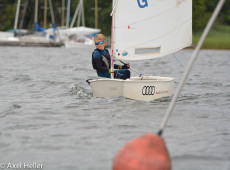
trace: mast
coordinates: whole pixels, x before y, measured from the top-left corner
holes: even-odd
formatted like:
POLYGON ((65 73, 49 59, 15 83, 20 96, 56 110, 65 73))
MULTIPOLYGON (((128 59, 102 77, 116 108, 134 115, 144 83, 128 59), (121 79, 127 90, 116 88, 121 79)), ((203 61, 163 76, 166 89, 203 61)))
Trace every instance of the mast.
POLYGON ((66 28, 69 28, 69 24, 70 10, 70 1, 72 0, 68 0, 67 9, 67 13, 66 24, 66 28))
POLYGON ((53 8, 51 0, 49 0, 50 12, 51 14, 52 24, 55 24, 55 21, 53 8))
POLYGON ((19 33, 22 28, 25 16, 26 11, 28 6, 28 0, 26 0, 24 6, 24 8, 21 20, 19 26, 19 33))
POLYGON ((77 27, 81 26, 80 25, 80 21, 82 13, 82 6, 81 2, 83 1, 80 0, 79 3, 79 14, 78 16, 77 27))
POLYGON ((111 62, 111 73, 112 71, 111 76, 112 80, 114 77, 114 72, 113 74, 114 70, 114 66, 113 62, 114 58, 114 41, 115 27, 115 19, 114 12, 115 14, 115 9, 117 5, 118 0, 113 0, 113 6, 112 10, 113 9, 110 15, 111 17, 112 15, 112 28, 111 32, 112 30, 111 37, 111 47, 112 51, 111 62))
POLYGON ((76 19, 77 15, 79 15, 80 6, 78 2, 78 5, 76 9, 71 23, 70 28, 72 28, 76 19))
POLYGON ((64 19, 65 15, 64 17, 65 5, 65 0, 62 0, 62 14, 61 25, 64 26, 64 19))
POLYGON ((18 0, 17 5, 16 13, 14 27, 14 31, 16 31, 18 22, 19 11, 20 5, 20 0, 18 0))
POLYGON ((81 0, 82 12, 82 26, 86 27, 85 26, 85 22, 84 9, 84 5, 83 0, 81 0))
POLYGON ((70 28, 72 28, 74 24, 77 17, 78 15, 77 27, 81 26, 80 25, 80 20, 82 16, 82 26, 85 26, 84 10, 83 0, 80 0, 76 9, 75 12, 74 16, 71 23, 70 28))
POLYGON ((46 28, 47 22, 47 0, 44 0, 44 28, 46 28))
POLYGON ((56 26, 55 23, 54 13, 53 8, 52 1, 50 0, 49 1, 50 10, 52 22, 53 30, 55 37, 55 41, 56 39, 56 32, 58 37, 60 36, 56 26))
POLYGON ((98 0, 95 0, 95 27, 97 30, 98 26, 98 0))
POLYGON ((34 22, 37 23, 38 19, 38 0, 35 0, 35 13, 34 22))

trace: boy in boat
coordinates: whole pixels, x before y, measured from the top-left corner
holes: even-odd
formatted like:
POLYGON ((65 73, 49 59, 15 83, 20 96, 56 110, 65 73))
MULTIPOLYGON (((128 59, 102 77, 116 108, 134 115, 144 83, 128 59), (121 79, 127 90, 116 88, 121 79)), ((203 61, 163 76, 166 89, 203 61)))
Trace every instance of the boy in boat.
MULTIPOLYGON (((98 76, 101 77, 111 78, 111 58, 109 52, 105 47, 106 44, 105 37, 103 34, 97 34, 94 39, 96 49, 94 51, 92 55, 92 63, 93 67, 97 72, 98 76)), ((114 64, 114 69, 118 69, 113 72, 114 74, 114 78, 120 79, 124 79, 130 78, 130 71, 128 70, 130 66, 129 64, 125 64, 121 66, 120 65, 114 64)))

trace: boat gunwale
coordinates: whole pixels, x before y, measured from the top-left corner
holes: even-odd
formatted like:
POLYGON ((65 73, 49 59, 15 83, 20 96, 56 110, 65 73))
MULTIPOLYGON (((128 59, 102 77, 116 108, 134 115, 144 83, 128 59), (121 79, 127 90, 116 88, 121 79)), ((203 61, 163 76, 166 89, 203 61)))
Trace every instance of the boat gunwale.
POLYGON ((175 78, 169 77, 152 76, 151 76, 146 76, 146 78, 148 77, 155 78, 151 80, 149 79, 144 79, 140 80, 140 77, 131 77, 131 79, 125 79, 127 80, 119 79, 115 79, 105 78, 101 78, 97 79, 89 80, 89 82, 104 81, 115 81, 120 82, 135 83, 141 83, 145 82, 143 83, 152 82, 170 82, 175 80, 175 78), (136 78, 138 79, 135 79, 136 78))

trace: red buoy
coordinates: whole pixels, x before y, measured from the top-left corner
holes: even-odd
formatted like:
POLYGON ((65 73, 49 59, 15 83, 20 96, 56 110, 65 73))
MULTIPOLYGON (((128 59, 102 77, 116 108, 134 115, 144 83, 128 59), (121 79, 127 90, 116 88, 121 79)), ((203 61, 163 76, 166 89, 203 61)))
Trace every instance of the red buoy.
POLYGON ((155 135, 151 133, 148 133, 143 136, 137 138, 129 142, 123 146, 116 156, 113 162, 113 170, 170 170, 171 168, 171 163, 167 148, 163 139, 159 136, 155 135))

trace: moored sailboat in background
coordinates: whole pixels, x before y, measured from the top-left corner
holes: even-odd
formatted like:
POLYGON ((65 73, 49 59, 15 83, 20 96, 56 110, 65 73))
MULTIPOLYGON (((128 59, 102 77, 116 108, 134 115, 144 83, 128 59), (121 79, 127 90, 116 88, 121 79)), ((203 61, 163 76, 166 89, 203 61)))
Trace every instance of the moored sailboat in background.
MULTIPOLYGON (((80 47, 78 48, 87 47, 93 47, 94 45, 93 39, 94 35, 100 32, 100 29, 90 28, 85 26, 84 7, 83 0, 79 0, 73 19, 70 25, 69 21, 70 15, 70 4, 71 0, 68 0, 67 14, 66 21, 66 26, 58 27, 56 26, 52 2, 52 0, 44 0, 44 26, 46 21, 47 12, 46 14, 47 6, 47 1, 48 1, 52 23, 52 28, 44 28, 39 25, 38 20, 38 10, 39 12, 38 4, 38 0, 35 0, 34 23, 34 31, 32 32, 27 30, 23 30, 22 28, 25 15, 28 6, 29 0, 25 0, 24 9, 21 18, 20 24, 18 25, 19 17, 19 13, 21 4, 21 0, 18 0, 17 3, 16 13, 15 17, 13 33, 1 32, 0 37, 0 45, 5 46, 47 46, 45 47, 54 46, 63 46, 67 48, 74 47, 80 47), (77 25, 75 28, 74 25, 77 18, 77 25), (80 27, 80 22, 82 24, 80 27), (19 29, 18 26, 19 25, 19 29)), ((64 6, 63 9, 64 12, 64 6)))
POLYGON ((70 1, 72 0, 68 0, 67 14, 66 27, 66 28, 59 29, 59 32, 60 36, 64 43, 64 46, 67 48, 75 48, 94 47, 94 42, 93 37, 102 30, 99 29, 91 28, 85 26, 84 6, 83 0, 79 0, 79 2, 76 8, 75 13, 71 22, 71 24, 69 24, 70 8, 70 1), (77 25, 75 28, 74 25, 77 18, 77 25), (80 23, 82 23, 82 26, 80 26, 80 23))
POLYGON ((29 32, 28 30, 24 31, 22 29, 23 22, 26 11, 28 4, 28 0, 25 1, 22 17, 19 28, 18 27, 19 12, 20 8, 21 1, 19 0, 18 0, 15 18, 14 27, 14 33, 12 38, 12 33, 7 35, 10 37, 2 39, 1 37, 0 41, 0 45, 9 46, 40 46, 51 47, 60 46, 63 44, 60 39, 58 35, 58 31, 56 27, 55 22, 52 4, 52 0, 49 0, 49 4, 51 15, 52 23, 53 29, 52 27, 52 32, 46 32, 46 29, 40 27, 38 23, 38 0, 35 0, 35 4, 34 25, 34 32, 29 32))

